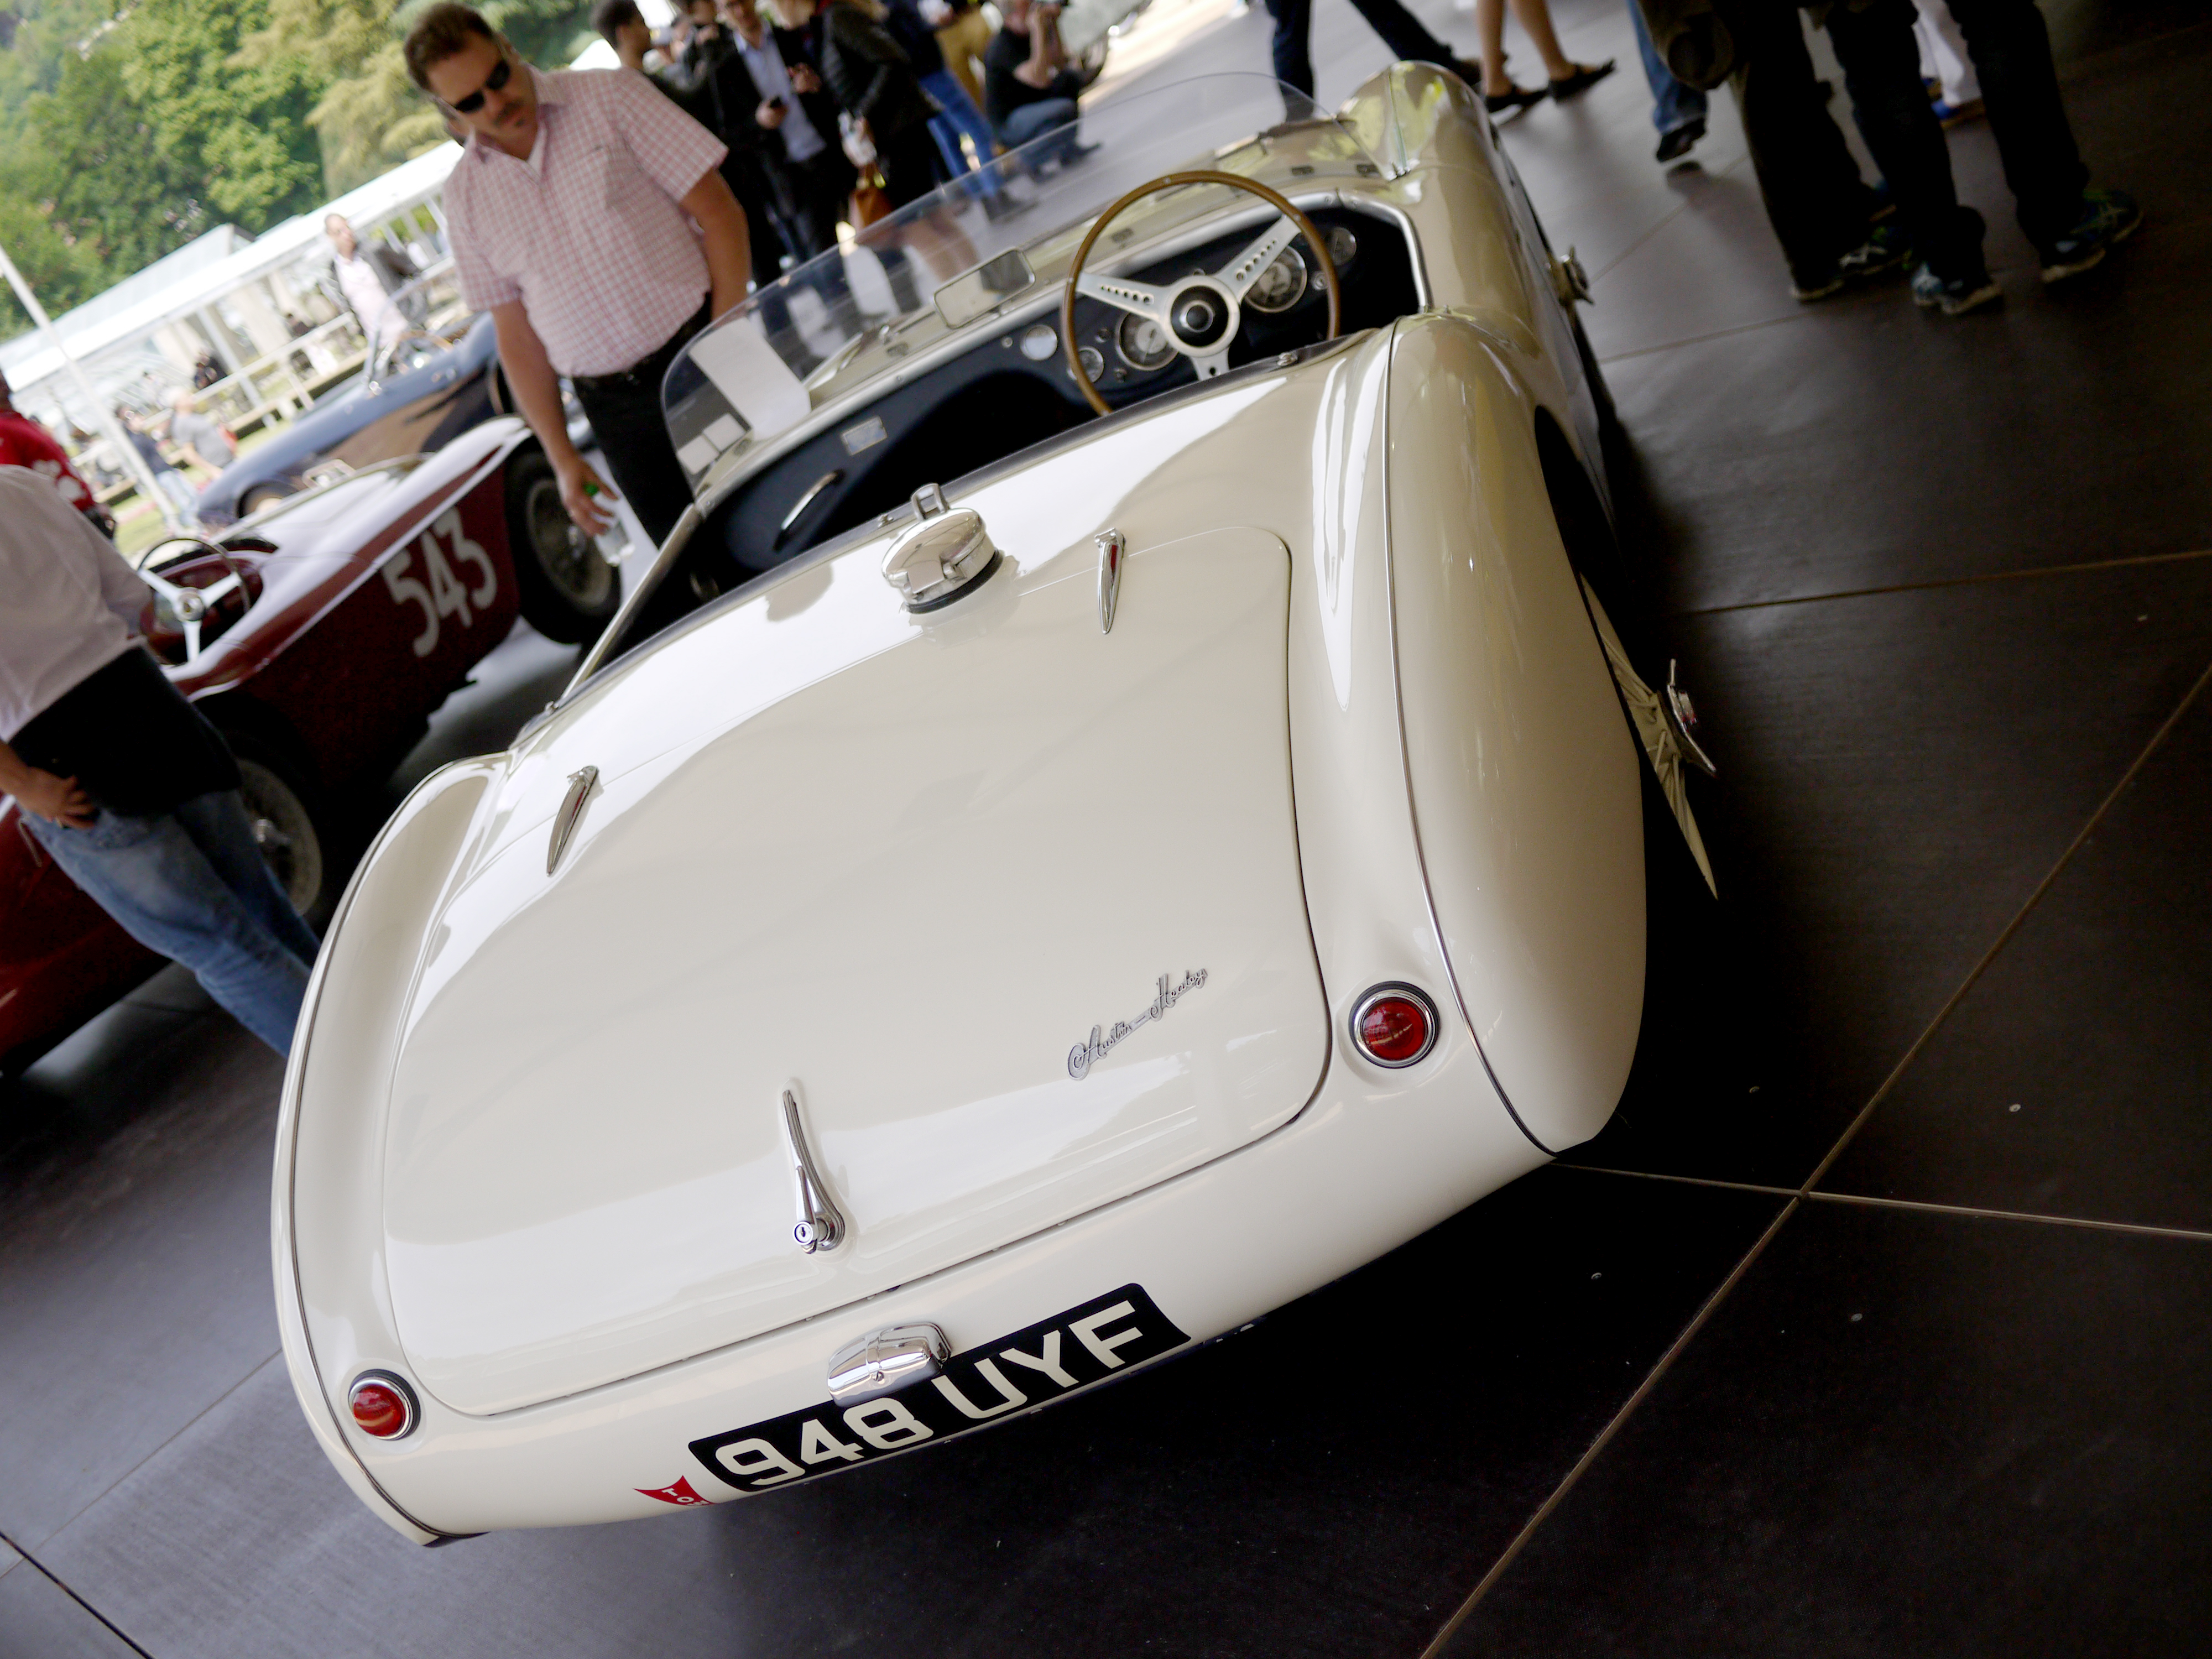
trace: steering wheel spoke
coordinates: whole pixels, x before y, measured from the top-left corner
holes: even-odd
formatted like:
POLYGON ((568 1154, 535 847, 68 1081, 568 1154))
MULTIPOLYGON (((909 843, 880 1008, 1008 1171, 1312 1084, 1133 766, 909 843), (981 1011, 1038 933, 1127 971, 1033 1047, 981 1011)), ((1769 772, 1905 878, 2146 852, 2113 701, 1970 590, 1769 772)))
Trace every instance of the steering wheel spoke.
POLYGON ((1075 279, 1078 293, 1168 327, 1170 294, 1164 288, 1117 276, 1106 276, 1086 270, 1075 279))
POLYGON ((1191 359, 1198 378, 1202 380, 1218 377, 1226 372, 1229 367, 1226 348, 1201 355, 1193 354, 1191 359))
POLYGON ((1213 276, 1236 299, 1242 301, 1258 279, 1302 234, 1296 223, 1283 216, 1213 276))

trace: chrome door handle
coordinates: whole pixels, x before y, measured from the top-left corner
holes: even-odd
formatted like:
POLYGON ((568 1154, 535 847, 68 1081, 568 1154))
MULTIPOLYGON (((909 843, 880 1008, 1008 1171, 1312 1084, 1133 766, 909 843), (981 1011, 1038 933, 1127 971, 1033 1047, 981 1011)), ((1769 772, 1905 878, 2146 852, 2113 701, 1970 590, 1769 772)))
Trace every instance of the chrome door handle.
POLYGON ((844 475, 842 470, 833 470, 817 480, 799 499, 781 521, 771 544, 772 550, 781 545, 800 518, 823 493, 842 480, 844 475))
POLYGON ((802 1251, 808 1254, 835 1249, 846 1235, 847 1224, 815 1165, 793 1090, 784 1090, 781 1103, 789 1151, 799 1188, 798 1219, 793 1235, 802 1251))

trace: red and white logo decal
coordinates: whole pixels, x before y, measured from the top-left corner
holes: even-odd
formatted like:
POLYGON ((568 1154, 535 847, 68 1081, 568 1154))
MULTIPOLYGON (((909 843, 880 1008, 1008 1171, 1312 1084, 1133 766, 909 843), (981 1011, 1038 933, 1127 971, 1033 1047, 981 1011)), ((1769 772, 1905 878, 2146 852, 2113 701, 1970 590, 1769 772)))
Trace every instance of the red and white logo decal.
POLYGON ((686 1479, 680 1479, 671 1486, 659 1489, 636 1489, 643 1495, 678 1506, 689 1506, 706 1504, 709 1501, 697 1493, 686 1479))

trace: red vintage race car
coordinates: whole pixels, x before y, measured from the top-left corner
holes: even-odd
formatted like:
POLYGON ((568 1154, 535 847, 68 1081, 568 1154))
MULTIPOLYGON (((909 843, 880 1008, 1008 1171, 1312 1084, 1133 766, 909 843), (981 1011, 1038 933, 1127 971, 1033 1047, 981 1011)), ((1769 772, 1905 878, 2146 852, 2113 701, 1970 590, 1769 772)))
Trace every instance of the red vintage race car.
MULTIPOLYGON (((566 518, 550 465, 520 421, 504 416, 466 432, 438 453, 397 459, 281 501, 210 540, 179 538, 153 550, 141 571, 156 592, 153 647, 177 686, 225 735, 238 757, 246 804, 265 854, 303 914, 333 890, 350 812, 420 738, 432 714, 522 617, 553 640, 579 643, 596 636, 621 599, 617 569, 566 518)), ((145 978, 162 960, 134 942, 51 863, 21 823, 17 803, 0 798, 0 1075, 12 1074, 145 978)))

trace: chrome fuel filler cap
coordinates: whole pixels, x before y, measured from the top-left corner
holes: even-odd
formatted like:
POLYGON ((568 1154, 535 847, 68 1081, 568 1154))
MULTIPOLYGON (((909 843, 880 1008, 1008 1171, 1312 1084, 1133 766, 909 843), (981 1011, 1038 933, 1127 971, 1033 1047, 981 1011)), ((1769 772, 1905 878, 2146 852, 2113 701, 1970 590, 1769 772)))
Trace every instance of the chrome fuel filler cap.
POLYGON ((902 593, 909 612, 928 612, 949 604, 990 577, 1002 562, 979 514, 971 508, 949 507, 940 486, 931 483, 915 493, 912 500, 919 518, 893 541, 882 562, 884 579, 902 593))

